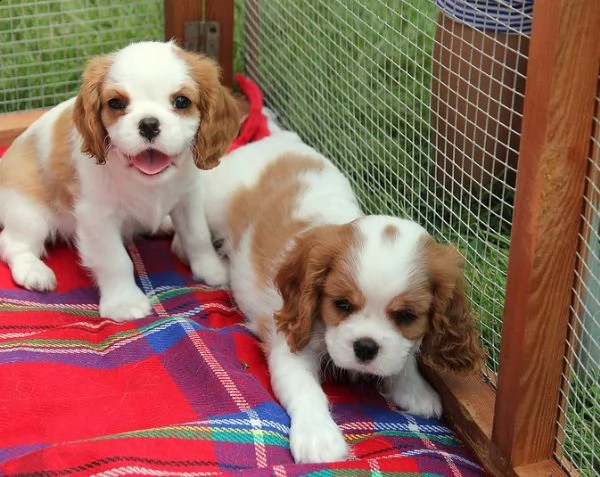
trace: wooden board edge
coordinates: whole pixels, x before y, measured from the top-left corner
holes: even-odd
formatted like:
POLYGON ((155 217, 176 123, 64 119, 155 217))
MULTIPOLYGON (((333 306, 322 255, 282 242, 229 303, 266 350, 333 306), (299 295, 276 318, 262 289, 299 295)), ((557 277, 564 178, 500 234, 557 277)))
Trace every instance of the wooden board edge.
POLYGON ((499 456, 491 440, 495 402, 495 391, 482 375, 474 375, 461 377, 437 374, 430 369, 422 367, 424 374, 440 395, 444 409, 444 418, 459 438, 471 451, 490 475, 499 477, 508 475, 511 471, 507 466, 506 460, 499 456))
POLYGON ((536 463, 514 468, 514 476, 517 477, 568 477, 568 476, 572 477, 579 474, 568 473, 554 460, 547 460, 536 463))
POLYGON ((35 110, 29 110, 21 112, 8 113, 0 115, 0 147, 5 147, 10 145, 14 140, 19 135, 31 124, 47 111, 47 109, 37 109, 35 110))

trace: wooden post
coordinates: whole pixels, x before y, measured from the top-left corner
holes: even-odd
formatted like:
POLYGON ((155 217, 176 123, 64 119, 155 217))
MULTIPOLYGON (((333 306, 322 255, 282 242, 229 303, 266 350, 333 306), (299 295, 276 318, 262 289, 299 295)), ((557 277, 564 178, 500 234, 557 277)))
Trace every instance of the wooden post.
POLYGON ((175 39, 180 46, 185 46, 185 23, 200 21, 203 19, 203 15, 202 0, 164 0, 165 40, 175 39))
POLYGON ((219 57, 218 59, 223 71, 223 83, 227 86, 231 87, 233 82, 233 47, 234 25, 234 0, 204 0, 205 4, 204 20, 209 21, 218 21, 220 25, 219 57))
POLYGON ((165 39, 175 39, 181 47, 185 45, 185 24, 189 22, 212 21, 219 22, 219 42, 218 49, 219 55, 217 59, 223 71, 223 83, 231 88, 233 77, 233 37, 234 15, 234 0, 164 0, 165 34, 165 39))
POLYGON ((557 431, 557 413, 573 281, 582 211, 584 190, 600 55, 600 2, 596 0, 536 0, 531 38, 516 196, 508 271, 508 279, 492 441, 500 455, 519 476, 531 475, 553 461, 554 441, 557 431))

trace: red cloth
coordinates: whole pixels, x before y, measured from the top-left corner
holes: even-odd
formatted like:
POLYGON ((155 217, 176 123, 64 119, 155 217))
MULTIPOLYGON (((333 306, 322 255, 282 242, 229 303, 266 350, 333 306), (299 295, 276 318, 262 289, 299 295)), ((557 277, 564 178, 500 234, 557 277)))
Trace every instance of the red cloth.
POLYGON ((261 139, 270 135, 267 117, 262 113, 263 103, 262 93, 259 87, 250 78, 238 73, 233 77, 239 86, 241 91, 249 100, 249 112, 242 125, 238 136, 229 147, 228 152, 230 152, 241 146, 261 139))
MULTIPOLYGON (((58 286, 54 293, 35 293, 14 285, 8 267, 0 261, 0 475, 76 476, 99 475, 198 475, 258 477, 316 475, 383 475, 477 477, 483 475, 480 466, 440 420, 420 418, 396 411, 370 386, 329 383, 325 385, 336 418, 353 450, 351 461, 318 465, 294 465, 288 446, 289 417, 272 394, 267 364, 257 339, 243 326, 243 318, 229 293, 193 281, 190 271, 170 252, 168 238, 141 238, 129 248, 139 285, 153 301, 152 316, 123 325, 98 318, 98 292, 79 263, 75 250, 62 246, 51 247, 46 262, 56 273, 58 286)), ((268 135, 259 88, 241 74, 236 79, 250 100, 251 111, 231 149, 268 135)))

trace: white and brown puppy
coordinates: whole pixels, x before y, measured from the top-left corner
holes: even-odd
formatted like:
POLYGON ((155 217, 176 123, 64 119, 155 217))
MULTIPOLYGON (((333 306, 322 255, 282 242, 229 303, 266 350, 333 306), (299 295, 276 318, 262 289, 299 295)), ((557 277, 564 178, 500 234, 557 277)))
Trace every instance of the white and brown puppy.
POLYGON ((391 400, 406 411, 428 417, 439 416, 443 410, 439 397, 421 375, 417 366, 417 354, 430 366, 446 371, 469 372, 480 367, 481 353, 475 321, 469 310, 464 293, 463 258, 454 247, 436 243, 422 227, 410 221, 388 216, 364 216, 347 179, 328 159, 302 142, 295 133, 281 131, 271 122, 272 136, 241 148, 224 157, 219 167, 206 173, 205 207, 210 229, 224 241, 224 252, 229 256, 231 288, 238 305, 248 318, 250 327, 264 342, 274 392, 291 417, 290 444, 296 462, 319 462, 341 460, 348 455, 348 446, 330 413, 327 398, 320 385, 322 360, 329 359, 338 367, 354 373, 380 377, 391 400))
POLYGON ((75 238, 83 264, 91 270, 100 292, 99 315, 116 320, 139 319, 150 312, 149 300, 135 283, 132 263, 123 244, 137 232, 155 232, 170 213, 195 277, 213 285, 223 285, 227 280, 227 271, 212 247, 202 206, 200 170, 214 167, 237 132, 239 115, 235 101, 220 82, 220 69, 216 63, 203 56, 184 51, 171 42, 142 42, 132 44, 114 53, 92 59, 85 69, 79 94, 53 108, 30 126, 12 145, 0 162, 0 225, 4 227, 0 235, 0 257, 9 264, 14 281, 27 289, 44 291, 56 288, 55 274, 41 261, 47 241, 56 237, 75 238))

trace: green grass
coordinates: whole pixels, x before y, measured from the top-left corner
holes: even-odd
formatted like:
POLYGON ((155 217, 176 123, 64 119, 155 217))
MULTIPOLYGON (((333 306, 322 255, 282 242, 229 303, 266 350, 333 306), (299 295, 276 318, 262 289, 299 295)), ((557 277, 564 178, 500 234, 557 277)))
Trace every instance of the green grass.
POLYGON ((123 47, 132 41, 163 38, 162 0, 119 2, 107 0, 64 0, 31 2, 13 1, 0 1, 0 113, 51 106, 75 93, 78 87, 81 73, 86 61, 92 56, 123 47))
MULTIPOLYGON (((281 113, 285 124, 298 131, 304 139, 331 157, 350 177, 367 212, 406 216, 421 222, 438 238, 456 243, 467 259, 471 302, 481 321, 481 333, 489 355, 488 364, 496 372, 497 366, 510 231, 510 207, 502 207, 496 195, 509 203, 513 200, 498 182, 490 192, 454 195, 440 189, 432 179, 431 165, 429 94, 432 40, 435 28, 435 9, 432 0, 401 2, 397 0, 329 1, 268 0, 260 2, 260 50, 258 60, 258 79, 268 104, 281 113)), ((0 113, 49 106, 76 93, 83 66, 89 57, 121 47, 134 40, 163 39, 162 0, 119 2, 104 0, 59 0, 31 3, 0 1, 0 113)), ((582 462, 582 475, 593 476, 593 470, 584 466, 600 456, 594 423, 600 422, 600 388, 597 374, 589 386, 582 386, 577 377, 573 378, 573 403, 568 409, 565 449, 575 462, 582 462)), ((236 22, 234 63, 236 71, 244 71, 243 23, 236 22)), ((239 21, 244 15, 243 1, 236 0, 236 14, 239 21)))

